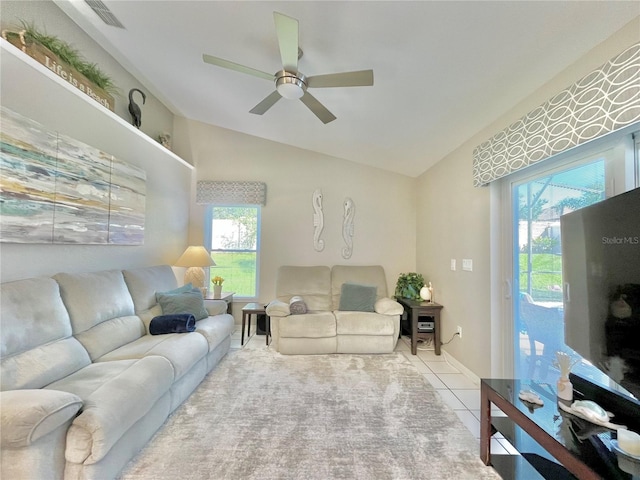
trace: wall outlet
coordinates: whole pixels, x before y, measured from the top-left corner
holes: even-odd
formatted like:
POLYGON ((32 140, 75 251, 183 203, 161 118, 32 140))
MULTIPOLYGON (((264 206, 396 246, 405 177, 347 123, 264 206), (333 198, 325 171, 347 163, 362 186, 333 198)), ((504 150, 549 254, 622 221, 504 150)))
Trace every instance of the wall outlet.
POLYGON ((462 328, 461 326, 457 326, 457 334, 461 339, 462 337, 462 328))
POLYGON ((473 271, 473 263, 472 259, 463 259, 462 262, 462 270, 467 271, 473 271))
POLYGON ((451 259, 450 262, 450 269, 453 271, 457 270, 456 269, 456 259, 451 259))

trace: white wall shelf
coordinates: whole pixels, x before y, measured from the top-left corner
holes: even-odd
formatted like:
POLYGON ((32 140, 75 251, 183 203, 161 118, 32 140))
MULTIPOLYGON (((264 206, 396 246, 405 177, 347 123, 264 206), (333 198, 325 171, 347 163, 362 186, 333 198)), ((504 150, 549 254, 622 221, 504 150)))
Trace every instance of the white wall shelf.
POLYGON ((78 98, 87 106, 101 113, 108 120, 114 122, 126 132, 134 135, 147 142, 186 167, 193 169, 192 165, 135 127, 113 112, 91 98, 4 39, 0 38, 0 59, 2 75, 0 86, 2 97, 2 104, 11 108, 12 103, 5 95, 15 95, 19 92, 27 97, 31 92, 39 97, 48 98, 63 95, 69 100, 78 98))

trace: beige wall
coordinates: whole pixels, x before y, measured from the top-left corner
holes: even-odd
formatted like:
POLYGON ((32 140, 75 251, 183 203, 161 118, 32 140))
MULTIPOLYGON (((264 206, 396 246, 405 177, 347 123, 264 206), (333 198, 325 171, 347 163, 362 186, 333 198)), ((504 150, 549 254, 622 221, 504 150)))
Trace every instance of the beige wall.
POLYGON ((491 253, 496 251, 499 240, 491 223, 499 220, 491 215, 491 187, 474 188, 472 184, 472 152, 475 147, 557 93, 608 61, 627 47, 640 40, 640 16, 620 31, 524 100, 491 125, 466 141, 457 149, 418 178, 417 193, 417 270, 434 283, 436 301, 445 305, 442 313, 444 341, 450 339, 458 325, 463 327, 463 339, 456 338, 444 349, 479 377, 499 373, 503 358, 495 358, 492 365, 492 353, 502 349, 504 325, 499 312, 492 308, 492 301, 500 298, 501 284, 496 255, 491 258, 491 253), (462 258, 473 259, 473 272, 461 271, 462 258), (456 272, 450 270, 450 259, 457 259, 456 272), (492 286, 492 272, 497 280, 492 286))
MULTIPOLYGON (((196 167, 197 178, 203 180, 235 180, 262 181, 267 184, 267 204, 262 210, 262 220, 259 300, 264 302, 273 299, 275 291, 274 281, 277 268, 281 265, 381 264, 385 267, 389 289, 393 289, 399 272, 414 270, 415 263, 415 179, 304 150, 194 121, 177 118, 174 126, 177 142, 174 150, 185 158, 191 159, 196 167), (355 228, 353 254, 349 261, 341 258, 341 250, 344 245, 342 234, 343 204, 345 197, 352 198, 355 204, 355 228), (324 230, 322 237, 325 241, 325 250, 317 253, 313 247, 313 219, 312 194, 317 188, 323 191, 324 230)), ((204 206, 192 204, 190 227, 190 242, 200 244, 203 240, 204 206)))

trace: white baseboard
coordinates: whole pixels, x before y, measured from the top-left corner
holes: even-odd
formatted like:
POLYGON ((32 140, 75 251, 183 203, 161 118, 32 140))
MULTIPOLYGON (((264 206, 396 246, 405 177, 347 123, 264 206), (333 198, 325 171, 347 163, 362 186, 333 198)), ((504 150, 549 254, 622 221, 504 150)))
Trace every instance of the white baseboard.
POLYGON ((473 372, 466 367, 445 350, 442 350, 441 352, 449 363, 456 368, 463 374, 472 381, 478 385, 480 385, 481 379, 473 372))

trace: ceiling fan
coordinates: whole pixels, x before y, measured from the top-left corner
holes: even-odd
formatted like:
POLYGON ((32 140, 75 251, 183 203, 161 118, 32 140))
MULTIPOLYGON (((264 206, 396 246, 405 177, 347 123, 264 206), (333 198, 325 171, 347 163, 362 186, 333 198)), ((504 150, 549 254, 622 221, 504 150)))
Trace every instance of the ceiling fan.
POLYGON ((356 86, 373 86, 373 70, 365 70, 312 76, 308 77, 298 71, 298 60, 302 55, 302 51, 299 47, 298 20, 274 11, 276 31, 283 69, 275 73, 271 74, 203 53, 204 62, 275 82, 276 90, 255 106, 250 112, 255 114, 262 115, 278 101, 283 97, 287 99, 299 99, 325 124, 337 119, 334 115, 306 90, 310 88, 347 87, 356 86))

